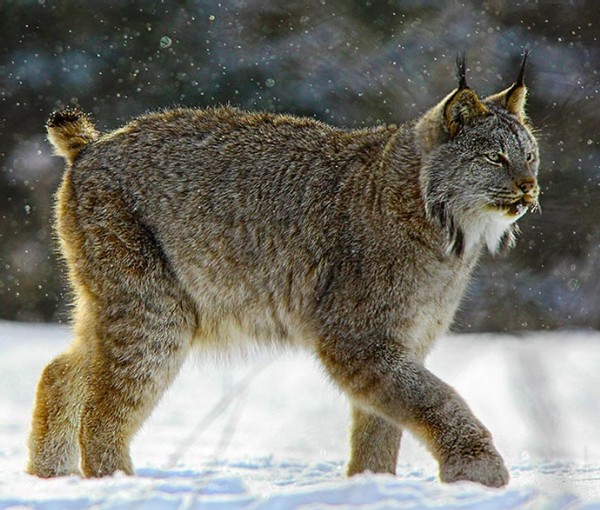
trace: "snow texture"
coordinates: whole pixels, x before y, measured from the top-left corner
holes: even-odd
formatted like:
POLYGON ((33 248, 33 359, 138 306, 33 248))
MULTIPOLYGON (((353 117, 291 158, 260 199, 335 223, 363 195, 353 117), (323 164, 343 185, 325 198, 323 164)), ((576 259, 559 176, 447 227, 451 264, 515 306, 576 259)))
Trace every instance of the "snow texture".
POLYGON ((347 456, 348 405, 309 354, 296 352, 232 363, 198 358, 191 360, 134 441, 132 453, 137 472, 135 477, 118 476, 86 481, 74 476, 45 481, 25 474, 26 442, 36 381, 44 364, 68 345, 70 334, 67 327, 0 323, 0 509, 74 510, 83 508, 136 510, 203 509, 323 509, 346 508, 377 510, 402 508, 419 509, 600 509, 600 437, 598 433, 600 373, 599 335, 590 333, 546 333, 521 336, 479 335, 451 336, 442 340, 427 365, 462 394, 480 419, 489 427, 510 468, 511 484, 505 489, 489 489, 468 482, 445 486, 437 480, 437 466, 427 451, 405 433, 397 476, 365 474, 348 480, 344 478, 344 463, 347 456))

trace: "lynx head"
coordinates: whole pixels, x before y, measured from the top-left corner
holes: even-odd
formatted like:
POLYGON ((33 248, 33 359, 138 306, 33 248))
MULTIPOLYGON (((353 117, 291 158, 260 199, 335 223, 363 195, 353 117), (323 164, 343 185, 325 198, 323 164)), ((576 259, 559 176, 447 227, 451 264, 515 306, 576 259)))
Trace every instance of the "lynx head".
POLYGON ((503 247, 513 246, 517 228, 515 222, 528 211, 538 208, 539 187, 537 183, 538 163, 538 146, 526 119, 524 110, 527 90, 524 84, 524 74, 527 57, 525 52, 516 83, 505 90, 482 100, 467 84, 464 57, 457 59, 458 87, 420 119, 416 126, 416 134, 422 162, 420 180, 428 219, 440 225, 446 235, 447 250, 459 256, 483 241, 492 253, 503 247))

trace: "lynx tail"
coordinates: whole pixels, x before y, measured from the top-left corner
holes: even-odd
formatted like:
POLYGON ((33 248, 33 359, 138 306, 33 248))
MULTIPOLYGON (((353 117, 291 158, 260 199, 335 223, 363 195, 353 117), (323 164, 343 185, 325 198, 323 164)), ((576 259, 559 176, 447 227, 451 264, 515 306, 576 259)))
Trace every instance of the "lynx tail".
POLYGON ((81 111, 76 109, 66 109, 52 113, 46 124, 49 141, 52 143, 56 154, 64 157, 68 164, 72 164, 85 146, 98 138, 99 134, 95 127, 87 115, 81 111))

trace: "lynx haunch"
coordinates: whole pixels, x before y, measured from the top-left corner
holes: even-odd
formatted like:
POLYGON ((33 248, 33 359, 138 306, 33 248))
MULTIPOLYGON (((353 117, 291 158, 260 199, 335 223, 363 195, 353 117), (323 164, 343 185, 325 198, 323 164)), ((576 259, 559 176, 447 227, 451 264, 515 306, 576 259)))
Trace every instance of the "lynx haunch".
POLYGON ((466 84, 464 60, 458 62, 458 87, 423 116, 404 125, 355 130, 338 129, 312 119, 220 108, 202 110, 178 109, 141 116, 117 131, 100 135, 86 115, 76 110, 57 111, 48 122, 48 135, 57 152, 68 164, 57 196, 56 227, 75 297, 73 345, 45 368, 39 381, 29 443, 29 472, 45 478, 79 472, 88 478, 133 471, 128 445, 193 348, 226 350, 240 335, 261 345, 302 345, 312 349, 331 378, 352 402, 351 455, 347 472, 395 472, 402 430, 407 429, 422 439, 439 463, 441 481, 471 480, 490 486, 506 485, 509 475, 487 429, 478 421, 458 394, 423 366, 434 339, 447 330, 481 251, 496 251, 514 244, 518 218, 538 206, 538 147, 525 116, 524 60, 516 84, 483 100, 466 84))

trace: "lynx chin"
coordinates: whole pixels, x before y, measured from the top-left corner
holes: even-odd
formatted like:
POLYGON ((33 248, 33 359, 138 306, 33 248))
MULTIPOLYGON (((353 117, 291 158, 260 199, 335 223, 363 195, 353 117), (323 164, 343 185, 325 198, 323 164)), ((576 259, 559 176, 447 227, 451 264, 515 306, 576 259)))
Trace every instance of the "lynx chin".
POLYGON ((402 431, 406 429, 421 438, 438 462, 442 482, 468 480, 495 487, 506 485, 509 475, 488 431, 454 390, 426 369, 423 362, 435 339, 447 330, 480 254, 508 248, 514 244, 518 218, 538 207, 538 146, 525 115, 525 56, 515 84, 483 100, 466 84, 464 58, 457 61, 458 87, 419 118, 405 124, 355 130, 339 129, 313 119, 265 113, 249 113, 234 108, 176 109, 145 115, 110 133, 100 134, 86 114, 74 109, 53 113, 47 124, 48 138, 67 165, 56 199, 56 229, 75 297, 73 345, 45 368, 39 380, 30 436, 28 472, 44 478, 77 473, 89 478, 134 471, 128 448, 132 439, 193 349, 225 351, 242 338, 260 345, 302 345, 312 350, 334 382, 352 402, 351 455, 346 473, 395 472, 402 431))

